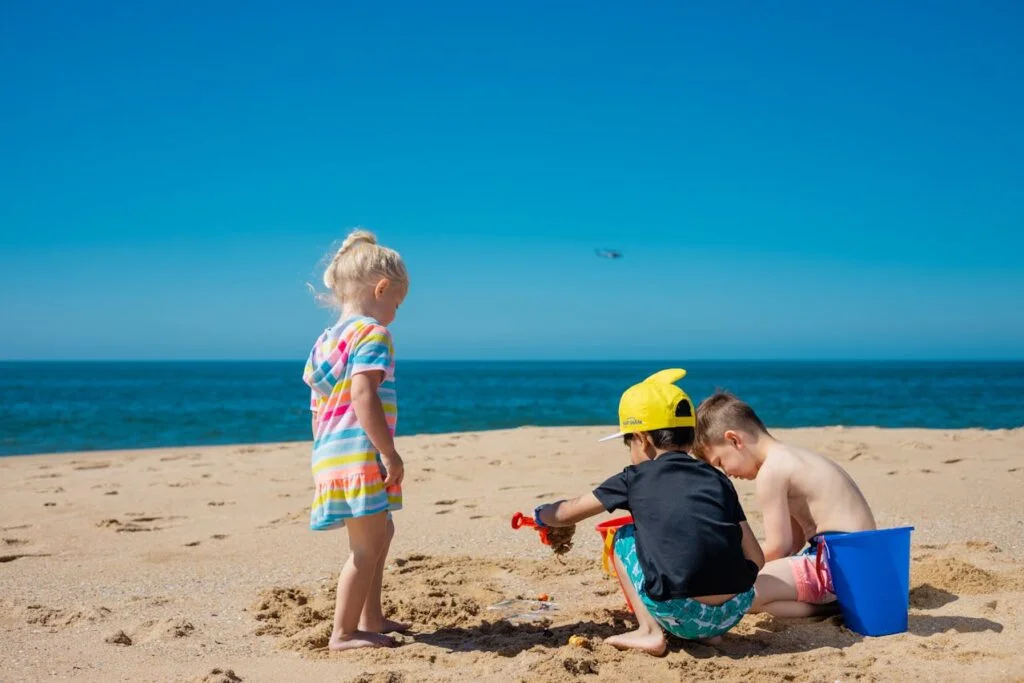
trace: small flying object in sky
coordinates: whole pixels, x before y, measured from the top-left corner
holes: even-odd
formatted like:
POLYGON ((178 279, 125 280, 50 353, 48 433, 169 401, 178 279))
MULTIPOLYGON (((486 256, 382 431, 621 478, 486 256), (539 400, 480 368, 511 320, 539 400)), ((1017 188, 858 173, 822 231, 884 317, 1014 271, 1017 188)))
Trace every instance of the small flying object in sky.
POLYGON ((610 249, 596 249, 596 254, 598 257, 610 259, 614 260, 623 258, 623 255, 621 251, 610 249))

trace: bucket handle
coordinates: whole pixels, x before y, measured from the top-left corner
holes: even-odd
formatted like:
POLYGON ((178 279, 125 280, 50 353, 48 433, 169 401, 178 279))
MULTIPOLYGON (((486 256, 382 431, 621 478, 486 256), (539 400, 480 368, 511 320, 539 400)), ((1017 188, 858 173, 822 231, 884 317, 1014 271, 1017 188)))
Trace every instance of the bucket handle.
POLYGON ((820 585, 826 588, 829 592, 834 593, 834 586, 832 585, 831 576, 826 576, 826 569, 830 570, 830 566, 827 564, 830 560, 830 552, 824 534, 818 537, 816 550, 815 567, 815 571, 820 585))
POLYGON ((613 548, 615 529, 608 529, 604 531, 604 547, 602 555, 602 567, 607 576, 615 576, 616 572, 611 559, 613 548))

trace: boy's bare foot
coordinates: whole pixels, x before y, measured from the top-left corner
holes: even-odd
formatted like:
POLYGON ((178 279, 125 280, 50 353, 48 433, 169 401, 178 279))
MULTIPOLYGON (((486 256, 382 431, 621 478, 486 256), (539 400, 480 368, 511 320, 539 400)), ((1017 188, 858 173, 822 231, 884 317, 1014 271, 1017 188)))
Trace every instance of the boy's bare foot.
POLYGON ((631 632, 606 638, 604 642, 619 649, 637 649, 656 656, 661 656, 665 654, 667 648, 666 639, 661 631, 652 631, 640 629, 631 632))
POLYGON ((346 636, 336 638, 332 636, 328 644, 329 650, 345 650, 363 648, 372 648, 393 647, 397 644, 393 639, 388 636, 378 633, 357 630, 346 636))
POLYGON ((410 629, 412 625, 388 619, 382 619, 380 623, 367 624, 359 623, 359 629, 364 631, 383 634, 384 633, 404 633, 410 629))

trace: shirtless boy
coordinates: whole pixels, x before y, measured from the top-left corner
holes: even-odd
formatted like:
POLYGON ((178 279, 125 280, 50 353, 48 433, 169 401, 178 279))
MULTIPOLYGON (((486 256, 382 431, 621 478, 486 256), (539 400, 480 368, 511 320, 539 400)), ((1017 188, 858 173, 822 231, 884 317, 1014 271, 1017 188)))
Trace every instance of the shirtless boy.
POLYGON ((805 617, 826 612, 835 598, 827 562, 816 558, 817 539, 823 533, 873 530, 877 527, 867 501, 849 474, 835 462, 809 450, 785 444, 772 437, 761 420, 747 403, 726 392, 718 392, 701 403, 697 410, 695 454, 731 477, 755 481, 756 499, 762 511, 765 540, 762 545, 766 563, 759 574, 755 587, 757 595, 750 612, 764 611, 779 617, 805 617))

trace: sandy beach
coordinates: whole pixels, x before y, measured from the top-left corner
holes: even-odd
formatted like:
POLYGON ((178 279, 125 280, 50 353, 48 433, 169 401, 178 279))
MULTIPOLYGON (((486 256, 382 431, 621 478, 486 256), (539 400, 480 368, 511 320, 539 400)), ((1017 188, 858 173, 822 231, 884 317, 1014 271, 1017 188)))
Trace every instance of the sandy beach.
MULTIPOLYGON (((409 437, 398 440, 406 462, 405 509, 396 514, 397 534, 385 578, 385 605, 392 615, 415 624, 398 649, 333 655, 325 652, 336 575, 348 548, 344 532, 313 533, 307 527, 311 486, 308 442, 10 457, 0 459, 0 620, 0 681, 351 681, 381 683, 424 681, 715 680, 859 680, 1004 681, 1024 678, 1024 429, 943 431, 836 428, 777 430, 779 437, 819 450, 845 465, 861 485, 881 526, 915 525, 909 633, 866 639, 844 628, 840 618, 786 621, 751 614, 717 647, 672 642, 669 654, 660 659, 603 646, 599 639, 631 624, 616 583, 601 572, 597 518, 579 527, 574 548, 560 564, 530 530, 512 531, 509 517, 544 501, 582 493, 627 464, 622 444, 596 444, 603 428, 525 428, 507 431, 409 437), (533 599, 544 593, 552 599, 548 620, 511 624, 492 605, 511 598, 533 599), (574 633, 590 638, 592 649, 567 644, 574 633)), ((760 519, 749 482, 736 482, 749 517, 758 534, 760 519)))

